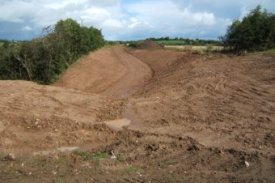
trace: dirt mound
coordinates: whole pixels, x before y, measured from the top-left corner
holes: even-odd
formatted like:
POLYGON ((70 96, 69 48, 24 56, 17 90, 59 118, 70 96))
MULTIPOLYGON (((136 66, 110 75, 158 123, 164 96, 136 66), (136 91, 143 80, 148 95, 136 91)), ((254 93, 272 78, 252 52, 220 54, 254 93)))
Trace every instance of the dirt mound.
POLYGON ((31 82, 11 81, 0 81, 0 181, 5 182, 58 182, 274 182, 275 153, 275 112, 275 69, 274 57, 257 54, 238 57, 223 55, 195 55, 191 53, 160 49, 126 49, 120 46, 103 49, 84 57, 67 71, 54 86, 41 86, 31 82), (9 153, 29 151, 28 155, 19 156, 18 154, 6 156, 9 153), (33 152, 37 152, 43 156, 32 157, 33 152), (77 152, 64 153, 76 150, 77 152))
POLYGON ((135 57, 129 54, 124 48, 120 46, 115 46, 117 47, 104 48, 89 55, 81 59, 75 64, 66 71, 55 84, 55 86, 60 86, 64 87, 77 89, 83 91, 91 93, 97 93, 106 95, 114 98, 124 98, 135 92, 137 88, 138 88, 151 78, 152 73, 150 68, 145 64, 135 57))
POLYGON ((131 54, 138 58, 145 63, 152 69, 154 73, 159 73, 164 71, 172 65, 176 63, 176 62, 180 60, 182 63, 184 60, 188 60, 192 61, 197 56, 192 54, 188 52, 181 52, 172 50, 164 49, 149 50, 145 49, 144 50, 138 49, 135 50, 131 50, 131 54))
POLYGON ((147 40, 139 42, 138 42, 136 46, 137 49, 147 49, 151 50, 158 49, 162 49, 163 47, 163 46, 153 41, 147 40))
MULTIPOLYGON (((150 52, 146 50, 139 50, 132 53, 145 62, 153 68, 154 76, 145 86, 141 92, 136 95, 144 96, 131 101, 126 115, 131 121, 135 121, 139 123, 139 128, 148 131, 156 133, 175 134, 185 134, 190 136, 197 140, 202 144, 208 146, 235 148, 242 150, 256 150, 268 152, 273 151, 275 147, 274 136, 270 134, 275 130, 274 126, 275 116, 273 112, 275 106, 274 67, 274 58, 270 57, 263 57, 260 55, 252 55, 244 57, 210 56, 198 56, 186 55, 184 58, 178 59, 171 57, 171 63, 164 68, 162 65, 154 64, 158 60, 157 52, 150 52), (265 140, 270 139, 268 143, 265 140)), ((168 63, 160 58, 161 63, 168 63)))

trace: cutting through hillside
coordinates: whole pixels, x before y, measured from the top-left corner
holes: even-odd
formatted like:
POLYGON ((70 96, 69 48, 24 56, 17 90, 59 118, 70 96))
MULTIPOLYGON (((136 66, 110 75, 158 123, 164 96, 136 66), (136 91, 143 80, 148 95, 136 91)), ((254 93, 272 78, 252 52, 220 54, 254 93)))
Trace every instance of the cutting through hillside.
POLYGON ((250 54, 243 56, 229 55, 218 53, 200 54, 189 51, 182 51, 162 48, 152 41, 136 48, 129 48, 121 45, 105 47, 82 57, 63 73, 53 85, 40 85, 27 81, 0 81, 0 146, 2 162, 0 166, 0 180, 14 182, 20 180, 24 182, 42 180, 46 182, 58 181, 89 182, 205 182, 249 182, 274 181, 275 123, 275 56, 263 53, 250 54))

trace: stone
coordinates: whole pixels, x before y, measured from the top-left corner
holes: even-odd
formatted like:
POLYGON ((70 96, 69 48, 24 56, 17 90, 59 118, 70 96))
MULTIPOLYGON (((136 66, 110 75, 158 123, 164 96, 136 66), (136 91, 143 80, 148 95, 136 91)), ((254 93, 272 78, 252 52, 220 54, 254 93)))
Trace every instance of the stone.
POLYGON ((13 153, 9 153, 5 158, 6 160, 13 161, 17 158, 16 157, 13 153))

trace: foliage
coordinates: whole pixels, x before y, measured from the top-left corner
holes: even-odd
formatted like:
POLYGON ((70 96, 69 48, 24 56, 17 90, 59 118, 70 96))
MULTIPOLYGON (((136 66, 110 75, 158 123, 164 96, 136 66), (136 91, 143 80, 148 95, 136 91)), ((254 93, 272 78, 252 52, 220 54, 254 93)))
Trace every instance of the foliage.
MULTIPOLYGON (((160 38, 150 38, 146 39, 149 40, 157 42, 159 44, 167 46, 204 46, 212 45, 213 46, 220 46, 221 44, 221 42, 217 40, 207 40, 197 39, 179 38, 162 37, 160 38)), ((140 40, 136 41, 121 41, 117 42, 120 44, 124 44, 130 47, 135 48, 136 48, 138 43, 142 41, 140 40)))
POLYGON ((271 49, 270 49, 263 52, 265 55, 269 55, 274 57, 275 55, 275 48, 271 49))
POLYGON ((149 38, 149 40, 155 41, 160 44, 165 45, 173 45, 184 46, 188 45, 199 46, 216 45, 221 45, 221 42, 216 40, 209 40, 197 39, 179 38, 162 37, 160 38, 149 38))
POLYGON ((224 42, 225 48, 226 46, 229 50, 238 51, 258 51, 267 49, 275 46, 275 15, 262 10, 260 6, 255 7, 248 15, 241 20, 235 20, 232 24, 228 29, 227 34, 220 39, 224 42))
POLYGON ((131 165, 129 165, 125 170, 128 174, 132 174, 138 172, 139 170, 139 168, 131 165))
POLYGON ((64 20, 60 20, 54 26, 50 26, 44 29, 45 36, 30 41, 16 42, 0 41, 0 79, 20 79, 36 81, 40 83, 47 84, 51 83, 58 79, 58 77, 66 68, 77 60, 80 56, 98 48, 104 46, 104 40, 100 30, 93 27, 82 27, 75 21, 71 19, 64 20))

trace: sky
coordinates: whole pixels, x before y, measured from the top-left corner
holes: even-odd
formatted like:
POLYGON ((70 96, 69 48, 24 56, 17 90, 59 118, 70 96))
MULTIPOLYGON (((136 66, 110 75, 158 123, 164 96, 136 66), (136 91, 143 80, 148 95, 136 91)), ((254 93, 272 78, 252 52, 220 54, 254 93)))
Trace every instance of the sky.
POLYGON ((32 38, 41 36, 43 27, 53 25, 60 19, 72 18, 82 25, 87 26, 92 26, 102 30, 105 39, 110 40, 134 40, 143 39, 151 37, 162 37, 162 36, 190 38, 211 39, 216 39, 220 36, 224 35, 229 25, 236 19, 240 19, 249 13, 249 11, 259 5, 271 12, 275 13, 275 0, 0 0, 0 39, 19 40, 27 40, 32 38))

